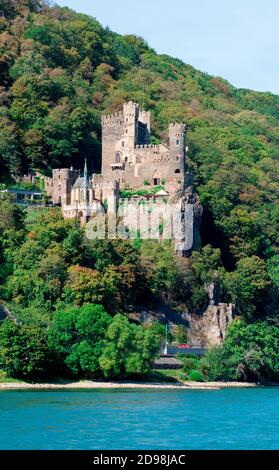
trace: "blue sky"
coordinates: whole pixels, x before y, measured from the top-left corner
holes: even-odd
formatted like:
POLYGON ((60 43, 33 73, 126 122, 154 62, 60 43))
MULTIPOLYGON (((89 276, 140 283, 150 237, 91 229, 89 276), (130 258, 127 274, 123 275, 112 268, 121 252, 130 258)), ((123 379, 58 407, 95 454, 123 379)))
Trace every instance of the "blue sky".
POLYGON ((121 34, 133 33, 144 37, 150 45, 159 53, 166 53, 172 56, 177 57, 199 69, 213 75, 223 77, 237 87, 246 88, 262 91, 270 91, 279 95, 279 0, 129 0, 56 0, 56 3, 93 16, 104 25, 121 34))

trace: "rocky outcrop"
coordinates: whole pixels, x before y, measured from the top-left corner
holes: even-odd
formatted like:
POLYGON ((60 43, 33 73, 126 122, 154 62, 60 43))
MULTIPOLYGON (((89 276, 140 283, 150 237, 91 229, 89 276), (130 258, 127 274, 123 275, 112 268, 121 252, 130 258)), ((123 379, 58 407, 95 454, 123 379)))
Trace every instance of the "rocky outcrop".
POLYGON ((185 189, 181 189, 177 190, 175 196, 171 200, 172 203, 180 203, 181 207, 181 212, 177 221, 181 228, 182 236, 181 241, 174 240, 177 254, 183 256, 189 256, 192 251, 199 249, 201 244, 200 233, 200 227, 203 210, 199 197, 192 185, 190 185, 185 189), (192 243, 188 244, 191 238, 191 231, 192 233, 192 243))
POLYGON ((190 344, 196 344, 200 343, 201 346, 206 347, 218 346, 222 344, 225 339, 228 326, 232 321, 234 316, 234 304, 219 303, 218 305, 209 305, 201 317, 200 315, 188 314, 187 316, 190 327, 188 331, 188 336, 190 344))
POLYGON ((0 302, 0 322, 5 320, 7 317, 8 319, 8 317, 13 319, 14 321, 14 318, 10 311, 5 306, 5 305, 0 302))
POLYGON ((234 317, 234 304, 218 303, 220 304, 210 304, 202 314, 195 314, 189 313, 186 309, 183 311, 178 311, 167 306, 163 305, 152 310, 138 308, 137 311, 129 314, 130 320, 143 324, 157 321, 168 325, 170 332, 177 325, 181 325, 187 329, 188 343, 196 347, 209 347, 221 345, 225 339, 228 326, 232 321, 234 317))

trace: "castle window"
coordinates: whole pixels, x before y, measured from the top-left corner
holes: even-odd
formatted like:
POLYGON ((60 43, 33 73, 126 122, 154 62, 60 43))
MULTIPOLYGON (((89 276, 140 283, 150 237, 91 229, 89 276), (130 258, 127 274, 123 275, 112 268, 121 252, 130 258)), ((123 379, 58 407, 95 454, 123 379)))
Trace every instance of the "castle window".
POLYGON ((176 161, 180 161, 180 155, 177 155, 176 157, 176 161))
POLYGON ((180 144, 180 140, 178 138, 176 141, 176 145, 179 146, 180 144))
POLYGON ((121 155, 118 151, 115 156, 115 162, 117 163, 121 163, 121 155))
POLYGON ((122 146, 124 149, 125 145, 125 142, 123 140, 122 142, 122 146))
POLYGON ((153 174, 153 185, 160 185, 161 181, 161 176, 159 171, 157 169, 153 174))
POLYGON ((175 172, 177 174, 181 173, 180 172, 180 169, 176 169, 175 172))
POLYGON ((61 184, 58 185, 58 190, 61 191, 61 184))
POLYGON ((82 190, 80 194, 81 194, 81 201, 84 201, 84 191, 82 190))
POLYGON ((126 135, 128 133, 128 129, 126 129, 126 135))

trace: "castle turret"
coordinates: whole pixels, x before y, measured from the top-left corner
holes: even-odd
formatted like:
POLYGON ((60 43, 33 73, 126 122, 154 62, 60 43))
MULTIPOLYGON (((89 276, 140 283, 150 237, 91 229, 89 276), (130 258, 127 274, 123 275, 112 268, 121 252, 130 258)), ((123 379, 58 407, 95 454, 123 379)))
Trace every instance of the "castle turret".
POLYGON ((186 160, 185 157, 186 148, 185 150, 186 138, 186 128, 185 124, 177 123, 173 124, 173 123, 169 125, 169 155, 170 157, 169 168, 172 175, 179 179, 184 180, 186 160))
MULTIPOLYGON (((112 170, 113 170, 112 164, 118 162, 118 153, 116 150, 116 142, 120 140, 123 136, 124 128, 124 118, 123 113, 115 113, 115 114, 103 116, 102 119, 102 174, 109 176, 113 176, 112 170)), ((125 147, 125 142, 123 138, 123 144, 125 147)), ((121 160, 121 154, 120 157, 121 160)))
POLYGON ((53 203, 58 204, 64 205, 70 203, 71 195, 71 189, 73 184, 78 176, 78 171, 73 169, 53 169, 52 186, 52 195, 51 193, 53 203))
POLYGON ((126 146, 131 149, 135 148, 137 133, 137 126, 136 126, 138 119, 139 113, 139 109, 136 103, 129 101, 130 102, 124 104, 123 108, 124 120, 124 136, 126 139, 126 146))

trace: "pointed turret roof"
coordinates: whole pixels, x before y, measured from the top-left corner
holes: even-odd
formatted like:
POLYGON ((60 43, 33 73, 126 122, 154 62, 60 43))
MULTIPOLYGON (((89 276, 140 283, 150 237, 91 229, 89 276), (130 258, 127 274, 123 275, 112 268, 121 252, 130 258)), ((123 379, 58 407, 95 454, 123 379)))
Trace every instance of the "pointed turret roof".
POLYGON ((90 187, 88 175, 87 163, 87 159, 85 158, 84 166, 83 177, 78 177, 74 185, 74 188, 80 188, 85 189, 90 187))

